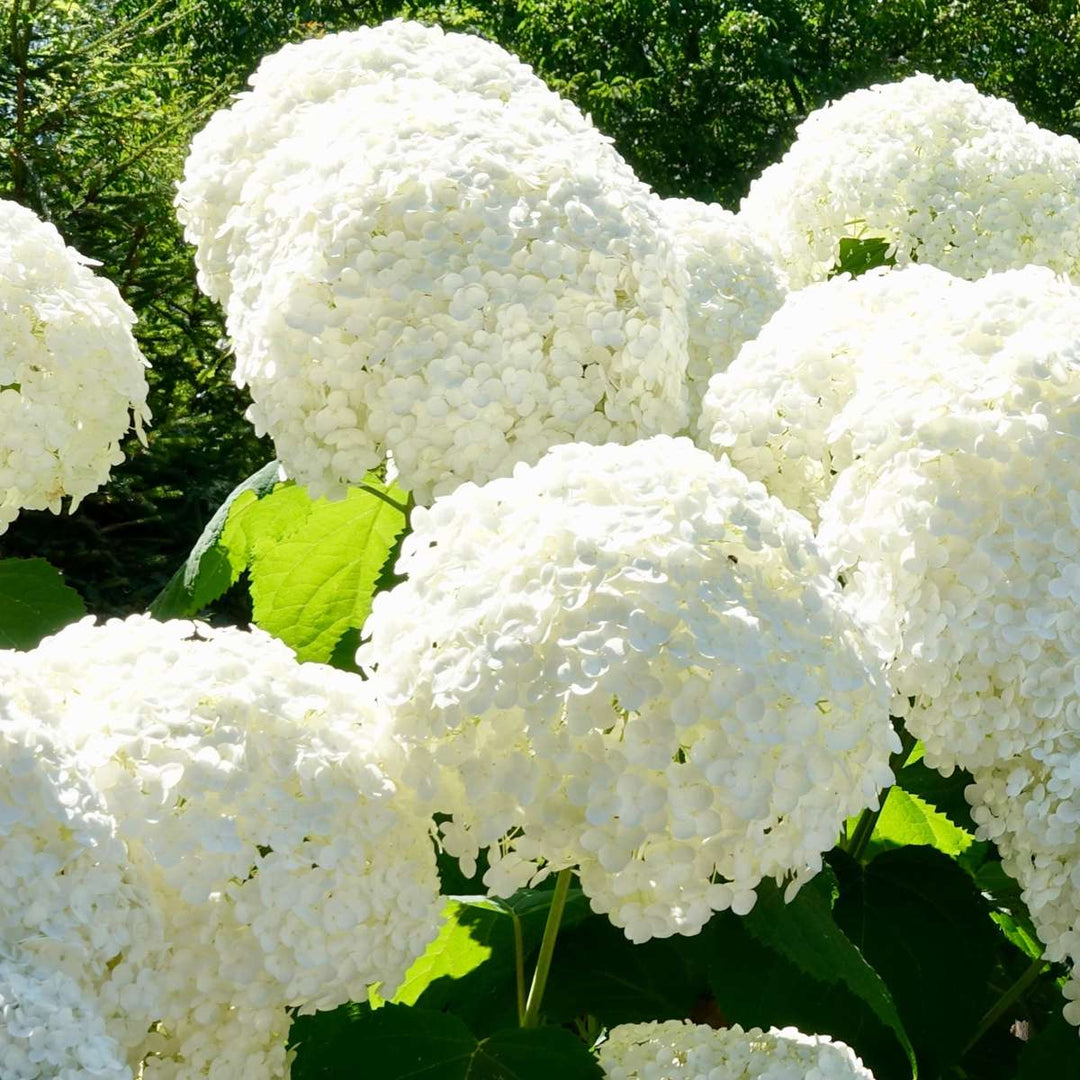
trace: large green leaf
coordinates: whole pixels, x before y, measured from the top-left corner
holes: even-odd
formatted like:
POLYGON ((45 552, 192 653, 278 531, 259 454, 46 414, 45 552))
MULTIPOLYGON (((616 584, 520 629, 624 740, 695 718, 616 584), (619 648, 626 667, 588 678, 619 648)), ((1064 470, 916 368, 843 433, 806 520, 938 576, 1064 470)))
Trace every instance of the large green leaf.
POLYGON ((298 1052, 292 1068, 293 1080, 354 1080, 362 1075, 382 1080, 552 1080, 599 1080, 603 1074, 594 1055, 566 1029, 548 1027, 528 1029, 512 1028, 478 1039, 460 1018, 447 1013, 392 1004, 372 1012, 359 1010, 341 1015, 333 1014, 323 1023, 318 1015, 298 1020, 293 1035, 298 1052))
POLYGON ((194 616, 219 597, 236 581, 245 566, 238 555, 233 555, 219 542, 234 503, 258 500, 274 489, 280 478, 280 467, 276 461, 271 461, 235 488, 210 519, 186 560, 150 605, 150 613, 157 619, 186 618, 194 616))
POLYGON ((1015 1080, 1080 1080, 1080 1039, 1076 1029, 1066 1022, 1060 1013, 1053 1016, 1045 1026, 1024 1047, 1019 1056, 1019 1066, 1015 1080))
POLYGON ((0 648, 32 649, 43 639, 86 613, 85 605, 78 593, 64 582, 59 572, 44 559, 0 559, 0 648))
POLYGON ((812 978, 825 983, 840 983, 856 997, 867 1005, 881 1022, 892 1030, 908 1056, 914 1071, 915 1055, 909 1037, 888 987, 834 918, 833 907, 839 890, 833 872, 827 868, 804 886, 790 903, 785 903, 781 889, 768 879, 758 887, 758 899, 753 910, 745 919, 746 929, 760 942, 783 956, 812 978))
POLYGON ((889 849, 911 845, 929 846, 955 857, 970 847, 974 840, 971 833, 957 826, 945 815, 918 796, 910 793, 899 787, 893 787, 888 791, 869 846, 870 855, 889 849))
POLYGON ((572 931, 560 935, 544 1000, 544 1013, 551 1022, 565 1022, 590 1014, 606 1025, 688 1017, 708 995, 708 979, 700 940, 680 937, 653 940, 635 945, 604 916, 592 916, 572 931))
POLYGON ((301 487, 283 486, 261 500, 236 501, 219 541, 234 562, 242 563, 249 573, 254 623, 294 647, 300 660, 328 661, 346 630, 360 627, 369 614, 377 580, 406 521, 402 508, 406 493, 369 477, 367 489, 350 489, 343 500, 312 500, 301 487))
MULTIPOLYGON (((394 1000, 455 1013, 477 1034, 488 1034, 518 1022, 515 932, 515 919, 520 930, 526 979, 532 967, 547 918, 552 892, 547 882, 543 888, 521 890, 508 900, 495 900, 482 896, 454 897, 448 913, 454 926, 444 925, 442 932, 408 973, 394 1000)), ((564 935, 589 916, 588 903, 579 889, 570 889, 563 914, 555 964, 563 954, 564 935)))
POLYGON ((877 1017, 871 1008, 839 981, 825 981, 812 977, 783 954, 765 945, 747 929, 744 919, 727 912, 715 916, 703 934, 704 940, 697 945, 707 958, 709 985, 715 1002, 714 1015, 723 1024, 738 1023, 745 1027, 793 1026, 806 1033, 826 1033, 852 1047, 878 1080, 911 1080, 913 1072, 910 1060, 896 1034, 877 1017))
POLYGON ((931 1076, 940 1075, 958 1061, 970 1036, 990 1003, 989 979, 995 964, 998 936, 986 904, 967 875, 950 857, 928 847, 909 847, 883 852, 863 868, 848 860, 841 861, 843 890, 835 906, 836 919, 888 985, 910 1037, 917 1048, 920 1070, 931 1076))

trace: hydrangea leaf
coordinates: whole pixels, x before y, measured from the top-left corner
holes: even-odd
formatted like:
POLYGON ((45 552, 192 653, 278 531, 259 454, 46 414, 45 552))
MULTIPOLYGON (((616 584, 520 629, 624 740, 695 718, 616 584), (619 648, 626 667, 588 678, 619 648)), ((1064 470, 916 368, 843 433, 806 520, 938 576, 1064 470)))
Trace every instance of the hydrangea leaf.
POLYGON ((956 825, 946 816, 921 798, 898 787, 893 787, 888 793, 870 843, 872 855, 888 849, 910 845, 928 845, 950 856, 958 856, 975 842, 972 834, 956 825))
POLYGON ((232 554, 220 541, 228 519, 233 510, 260 499, 274 489, 280 479, 280 467, 276 461, 271 461, 235 488, 210 519, 186 560, 151 604, 149 610, 152 615, 160 620, 192 617, 222 595, 238 578, 245 566, 237 554, 232 554))
POLYGON ((867 237, 863 238, 841 237, 839 241, 839 253, 835 263, 828 276, 833 277, 846 272, 854 278, 874 268, 895 266, 896 260, 893 247, 888 240, 882 237, 867 237))
POLYGON ((0 648, 32 649, 44 638, 85 614, 85 605, 78 593, 64 582, 59 571, 43 559, 0 559, 0 648))
POLYGON ((948 778, 936 770, 926 766, 923 760, 923 745, 917 742, 914 750, 905 763, 896 773, 895 787, 923 800, 961 829, 972 832, 974 824, 970 816, 970 807, 965 797, 965 789, 974 782, 970 773, 963 769, 956 768, 948 778))
POLYGON ((600 1066, 584 1044, 564 1029, 552 1027, 526 1029, 512 1028, 478 1039, 459 1017, 446 1013, 391 1004, 375 1011, 355 1010, 301 1018, 293 1029, 298 1052, 292 1067, 293 1080, 353 1080, 361 1064, 365 1074, 385 1080, 547 1080, 556 1075, 562 1080, 597 1080, 603 1076, 600 1066))
MULTIPOLYGON (((531 969, 550 907, 551 888, 521 890, 508 900, 494 900, 484 896, 457 896, 448 907, 454 926, 446 927, 411 969, 393 1001, 455 1013, 477 1034, 486 1034, 517 1024, 515 943, 513 915, 519 918, 526 972, 531 969)), ((576 926, 589 915, 588 902, 578 888, 569 892, 561 926, 564 931, 576 926)))
POLYGON ((842 981, 830 981, 828 973, 814 978, 785 954, 765 944, 747 929, 747 920, 726 911, 715 917, 703 933, 704 940, 693 945, 706 956, 709 986, 719 1023, 765 1028, 793 1026, 804 1032, 825 1032, 851 1046, 879 1080, 912 1080, 914 1073, 905 1035, 903 1039, 842 981))
POLYGON ((634 944, 604 916, 593 916, 570 932, 560 934, 544 1001, 544 1014, 551 1023, 566 1023, 586 1014, 596 1017, 604 1026, 688 1017, 708 994, 708 980, 700 939, 672 937, 634 944))
POLYGON ((927 847, 908 847, 882 853, 863 868, 845 860, 843 864, 843 889, 834 909, 836 918, 888 985, 905 1026, 918 1050, 920 1070, 931 1076, 943 1075, 960 1058, 969 1037, 994 998, 988 987, 999 940, 986 903, 964 870, 946 855, 927 847))
POLYGON ((1033 959, 1042 956, 1043 950, 1023 897, 1023 891, 1019 883, 1004 870, 997 847, 988 841, 979 841, 968 848, 959 859, 959 864, 971 877, 979 892, 992 908, 991 917, 1005 937, 1020 950, 1033 959))
POLYGON ((406 521, 403 511, 406 493, 369 478, 369 489, 354 488, 341 501, 312 500, 301 487, 283 486, 261 501, 238 507, 228 520, 221 541, 232 559, 242 559, 249 574, 255 624, 294 647, 301 661, 328 661, 345 630, 362 626, 370 610, 379 575, 406 521))
POLYGON ((491 956, 491 946, 480 941, 473 935, 471 926, 461 921, 462 903, 451 900, 444 910, 444 922, 437 937, 430 943, 425 951, 411 966, 398 990, 390 1000, 396 1004, 412 1005, 435 980, 444 977, 455 980, 467 975, 491 956))
POLYGON ((782 955, 810 977, 826 983, 841 983, 856 997, 867 1005, 878 1019, 893 1031, 911 1062, 913 1075, 917 1075, 914 1049, 888 987, 860 950, 837 923, 832 911, 837 894, 837 880, 831 870, 826 869, 804 887, 790 903, 785 903, 781 889, 768 879, 759 886, 757 903, 745 920, 746 928, 758 941, 782 955))
POLYGON ((1016 1080, 1044 1080, 1048 1077, 1061 1076, 1075 1076, 1077 1071, 1071 1071, 1068 1062, 1073 1061, 1072 1069, 1076 1070, 1076 1064, 1080 1057, 1077 1047, 1077 1031, 1059 1015, 1054 1015, 1042 1030, 1027 1042, 1020 1054, 1016 1080))

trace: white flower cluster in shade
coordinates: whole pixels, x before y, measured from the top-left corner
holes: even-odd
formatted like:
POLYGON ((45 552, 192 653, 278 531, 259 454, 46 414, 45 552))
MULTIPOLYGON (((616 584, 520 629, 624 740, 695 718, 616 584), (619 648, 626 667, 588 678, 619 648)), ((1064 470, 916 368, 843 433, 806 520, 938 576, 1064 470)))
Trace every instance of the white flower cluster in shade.
POLYGON ((1075 180, 1080 170, 1080 144, 1072 137, 1056 135, 1025 121, 1010 102, 981 95, 969 84, 917 75, 902 81, 856 91, 813 113, 799 127, 795 143, 780 162, 766 169, 741 204, 740 219, 772 246, 796 288, 825 277, 836 262, 841 237, 883 237, 891 244, 898 264, 914 261, 932 264, 966 279, 1035 263, 1075 275, 1080 269, 1080 197, 1075 180))
POLYGON ((688 425, 686 274, 653 195, 592 125, 511 56, 480 40, 396 22, 289 47, 263 63, 249 91, 194 139, 177 202, 188 238, 197 245, 203 287, 225 301, 238 382, 252 391, 251 421, 272 436, 283 467, 315 495, 334 495, 392 454, 404 485, 423 503, 467 479, 479 482, 507 473, 518 460, 534 461, 552 444, 574 440, 623 442, 688 425))
POLYGON ((695 934, 716 910, 750 911, 761 878, 794 876, 793 887, 818 870, 845 817, 877 804, 879 790, 891 782, 889 755, 899 745, 887 715, 888 691, 815 548, 809 525, 735 470, 683 440, 660 436, 627 446, 570 444, 554 448, 535 466, 480 487, 468 483, 415 515, 398 567, 409 579, 376 599, 357 661, 375 672, 376 694, 392 711, 395 730, 413 748, 404 782, 429 796, 433 808, 453 815, 443 827, 445 847, 469 869, 479 849, 492 844, 486 885, 499 896, 561 867, 576 866, 590 903, 636 942, 673 933, 695 934))
MULTIPOLYGON (((786 279, 765 248, 735 215, 716 204, 708 204, 689 199, 662 199, 659 205, 664 222, 674 236, 676 251, 689 275, 688 300, 689 357, 686 375, 689 383, 691 427, 698 429, 702 398, 713 373, 728 369, 744 343, 752 341, 783 302, 787 292, 786 279)), ((707 430, 702 445, 708 447, 707 430)))
POLYGON ((15 819, 0 798, 0 1003, 14 996, 13 1024, 52 994, 77 1016, 89 1001, 102 1038, 88 1048, 67 1044, 66 1010, 29 1040, 65 1053, 94 1053, 104 1062, 119 1056, 133 1075, 159 1080, 285 1077, 289 1008, 307 1012, 365 998, 372 983, 394 988, 437 931, 442 908, 428 818, 390 776, 399 765, 383 719, 358 678, 317 665, 298 665, 289 648, 259 632, 216 630, 190 622, 158 623, 139 616, 98 626, 85 619, 24 654, 5 654, 0 689, 0 735, 9 755, 0 782, 21 784, 15 819))
MULTIPOLYGON (((975 783, 966 790, 980 839, 993 839, 1001 852, 1004 869, 1022 886, 1022 896, 1044 946, 1046 960, 1070 963, 1073 973, 1064 990, 1068 1003, 1063 1011, 1067 1020, 1080 1027, 1080 791, 1080 737, 1073 722, 1072 729, 1054 739, 1043 740, 1020 755, 974 771, 975 783)), ((1071 663, 1073 673, 1080 671, 1080 653, 1074 653, 1071 663)))
POLYGON ((676 1021, 615 1026, 599 1049, 599 1061, 607 1080, 873 1080, 873 1075, 847 1045, 824 1036, 806 1035, 792 1027, 766 1031, 756 1028, 745 1030, 737 1025, 722 1029, 676 1021))
POLYGON ((136 318, 112 283, 93 274, 83 257, 66 245, 55 228, 15 202, 0 200, 0 409, 0 533, 4 532, 22 509, 59 511, 63 497, 70 496, 74 505, 107 481, 111 468, 124 459, 118 445, 133 423, 141 439, 143 422, 148 421, 146 365, 130 330, 136 318))

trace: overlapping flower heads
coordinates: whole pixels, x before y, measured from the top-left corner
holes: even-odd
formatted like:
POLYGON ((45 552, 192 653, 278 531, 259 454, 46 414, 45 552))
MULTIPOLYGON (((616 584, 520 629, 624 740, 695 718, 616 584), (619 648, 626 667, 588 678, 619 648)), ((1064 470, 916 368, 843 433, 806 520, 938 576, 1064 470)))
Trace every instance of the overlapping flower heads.
POLYGON ((889 668, 895 711, 924 743, 926 762, 947 772, 958 766, 974 772, 973 799, 982 837, 996 839, 1007 868, 1023 885, 1036 927, 1052 959, 1080 959, 1074 808, 1070 778, 1080 766, 1075 741, 1080 643, 1080 397, 1080 289, 1046 268, 1030 267, 966 282, 925 266, 835 281, 795 294, 727 372, 714 378, 705 404, 717 450, 819 521, 817 538, 889 668))
MULTIPOLYGON (((34 979, 51 964, 83 988, 130 1066, 153 1078, 286 1076, 287 1007, 309 1012, 364 998, 373 983, 394 987, 437 930, 441 908, 428 819, 390 777, 396 752, 359 678, 316 665, 298 665, 287 647, 262 634, 136 617, 95 627, 89 619, 6 661, 0 728, 10 753, 22 756, 3 773, 52 797, 47 805, 22 793, 26 830, 0 817, 1 876, 15 873, 27 886, 3 889, 0 958, 27 935, 7 924, 45 910, 34 944, 34 979), (91 826, 104 835, 91 854, 26 851, 29 835, 40 848, 48 842, 50 820, 64 815, 68 848, 91 826), (73 885, 72 871, 86 863, 87 886, 73 885), (41 751, 52 744, 63 748, 63 759, 41 751)), ((0 995, 32 992, 14 978, 0 995)))
POLYGON ((124 459, 118 444, 134 422, 137 433, 148 419, 146 365, 130 330, 136 318, 111 282, 94 275, 80 255, 65 244, 55 228, 16 203, 0 200, 0 519, 1 534, 23 509, 49 509, 57 513, 66 495, 76 504, 107 481, 111 468, 124 459))
POLYGON ((203 286, 226 301, 239 383, 250 386, 255 427, 271 434, 286 470, 316 495, 337 493, 392 453, 402 482, 421 503, 467 479, 485 481, 565 440, 622 441, 685 427, 688 418, 686 276, 650 191, 595 129, 513 58, 487 43, 409 24, 394 23, 288 49, 263 64, 247 94, 195 139, 177 201, 189 238, 198 245, 203 286))
POLYGON ((659 204, 664 222, 674 235, 676 250, 688 273, 689 358, 687 372, 690 394, 690 419, 693 430, 698 430, 701 401, 712 374, 727 369, 745 342, 752 341, 784 300, 787 290, 785 277, 763 245, 735 215, 716 204, 708 204, 689 199, 663 199, 659 204))
POLYGON ((627 446, 557 446, 535 467, 518 466, 513 478, 463 487, 416 515, 398 567, 408 581, 376 599, 359 662, 377 666, 376 686, 400 736, 416 745, 406 783, 429 792, 434 808, 454 815, 444 827, 446 848, 469 865, 480 847, 493 844, 486 884, 504 896, 543 871, 576 865, 590 902, 633 940, 698 931, 716 909, 747 912, 762 877, 802 879, 817 871, 844 818, 877 803, 879 789, 890 782, 889 754, 898 745, 887 716, 887 691, 814 547, 809 525, 736 471, 683 441, 659 437, 627 446))
POLYGON ((608 1080, 797 1080, 873 1080, 873 1075, 849 1047, 826 1036, 806 1035, 791 1027, 766 1031, 756 1028, 745 1030, 738 1025, 720 1029, 677 1021, 657 1023, 626 1024, 613 1028, 599 1050, 599 1061, 608 1080))
POLYGON ((941 82, 923 74, 899 82, 856 91, 811 114, 798 129, 796 141, 782 161, 765 170, 741 205, 740 217, 759 237, 770 241, 796 288, 825 277, 836 262, 841 237, 884 237, 893 248, 898 263, 915 261, 933 264, 965 278, 1036 263, 1075 275, 1080 267, 1080 200, 1074 179, 1080 170, 1080 142, 1027 123, 1011 103, 979 94, 973 86, 959 81, 941 82))

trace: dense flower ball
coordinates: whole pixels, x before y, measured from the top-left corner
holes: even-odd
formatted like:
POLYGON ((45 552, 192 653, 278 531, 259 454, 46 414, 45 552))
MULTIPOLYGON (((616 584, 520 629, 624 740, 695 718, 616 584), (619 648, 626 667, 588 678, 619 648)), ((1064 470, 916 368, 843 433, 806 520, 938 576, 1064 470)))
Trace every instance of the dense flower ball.
POLYGON ((980 839, 993 839, 1001 853, 1004 869, 1021 885, 1023 898, 1050 961, 1068 963, 1075 973, 1066 988, 1065 1019, 1080 1027, 1080 899, 1080 738, 1074 730, 1051 740, 1043 740, 1026 751, 993 766, 975 770, 975 783, 966 790, 980 839))
POLYGON ((465 480, 486 481, 566 440, 623 441, 685 427, 688 418, 686 274, 659 214, 659 202, 600 134, 516 61, 486 43, 398 22, 293 48, 263 64, 249 94, 194 141, 177 201, 190 239, 199 245, 204 284, 227 301, 228 326, 237 358, 236 379, 251 389, 255 428, 270 433, 285 469, 315 495, 336 494, 392 454, 403 484, 421 503, 465 480), (425 67, 425 58, 445 48, 462 62, 425 67), (279 89, 286 70, 299 90, 279 89))
MULTIPOLYGON (((674 235, 677 253, 688 271, 689 360, 687 370, 691 399, 691 427, 697 430, 702 398, 712 374, 727 369, 744 343, 752 340, 783 302, 787 290, 785 280, 768 251, 732 213, 715 204, 706 204, 690 199, 666 199, 659 202, 663 220, 674 235)), ((703 446, 708 446, 707 430, 703 446)))
POLYGON ((826 1036, 805 1035, 794 1028, 745 1030, 737 1024, 723 1030, 676 1020, 659 1023, 626 1024, 613 1028, 599 1050, 599 1061, 608 1080, 873 1080, 873 1075, 849 1047, 826 1036))
POLYGON ((872 271, 856 279, 844 276, 791 293, 755 338, 743 346, 733 364, 710 379, 701 414, 702 445, 710 445, 751 478, 762 481, 773 495, 817 523, 819 506, 831 491, 836 475, 853 461, 851 440, 835 421, 862 385, 880 379, 888 393, 898 393, 900 383, 923 389, 984 345, 968 329, 969 305, 980 300, 969 283, 931 267, 915 266, 896 271, 872 271))
POLYGON ((487 886, 503 896, 540 873, 575 865, 590 902, 635 940, 699 930, 714 910, 749 911, 762 877, 803 879, 817 871, 844 818, 877 803, 879 789, 892 781, 887 759, 898 744, 887 716, 887 690, 814 547, 809 525, 732 468, 681 440, 658 437, 625 447, 569 445, 555 448, 537 465, 481 487, 467 485, 416 514, 398 568, 409 580, 376 600, 358 660, 376 671, 377 694, 394 712, 395 730, 416 745, 407 779, 454 819, 443 826, 447 849, 469 864, 481 846, 493 845, 487 886))
POLYGON ((1028 124, 1010 102, 981 95, 972 85, 917 75, 900 82, 856 91, 813 113, 799 127, 796 140, 781 162, 766 169, 742 203, 740 218, 773 248, 796 288, 825 277, 836 262, 840 237, 885 237, 899 262, 915 261, 933 264, 965 278, 1036 263, 1075 275, 1080 269, 1080 197, 1075 182, 1080 169, 1080 142, 1028 124))
POLYGON ((141 438, 143 422, 148 420, 146 364, 130 331, 136 317, 110 282, 93 274, 82 256, 66 245, 55 228, 16 203, 0 200, 0 372, 0 533, 4 532, 22 509, 59 511, 63 497, 70 496, 75 504, 106 482, 112 467, 124 459, 118 445, 133 423, 141 438))
POLYGON ((93 996, 73 978, 37 959, 31 962, 7 955, 8 949, 0 944, 0 1074, 7 1080, 131 1080, 132 1075, 121 1048, 106 1030, 93 996))
POLYGON ((889 676, 897 696, 894 708, 925 744, 927 764, 943 769, 991 765, 1070 728, 1080 703, 1074 663, 1080 647, 1080 418, 1080 290, 1036 267, 965 286, 982 303, 956 306, 951 337, 937 329, 923 356, 908 354, 909 372, 868 379, 833 424, 851 441, 852 464, 842 471, 821 511, 818 541, 847 583, 846 594, 864 617, 882 654, 891 660, 889 676), (919 369, 936 373, 920 382, 919 369))
MULTIPOLYGON (((39 726, 31 740, 13 720, 8 726, 9 772, 28 790, 61 791, 52 800, 72 818, 62 836, 95 826, 103 833, 93 857, 119 847, 121 865, 151 902, 158 952, 118 986, 118 971, 139 926, 124 906, 125 886, 99 870, 87 886, 73 875, 90 856, 70 857, 61 883, 51 848, 36 855, 0 814, 0 915, 10 906, 24 924, 46 905, 50 880, 58 914, 40 928, 42 955, 53 960, 65 934, 97 935, 107 975, 96 1001, 133 1067, 145 1060, 146 1077, 192 1080, 197 1077, 284 1077, 288 1007, 309 1012, 364 998, 375 982, 391 991, 439 928, 441 906, 428 817, 390 775, 400 765, 394 745, 360 678, 317 665, 299 665, 288 648, 264 634, 137 617, 95 626, 91 618, 71 626, 28 653, 6 654, 0 697, 7 716, 32 717, 39 726), (50 767, 43 746, 64 746, 71 768, 50 767), (40 895, 19 892, 19 867, 28 862, 40 895)), ((50 843, 43 798, 24 794, 18 803, 34 816, 38 848, 50 843)), ((0 921, 0 953, 14 935, 0 921)))

